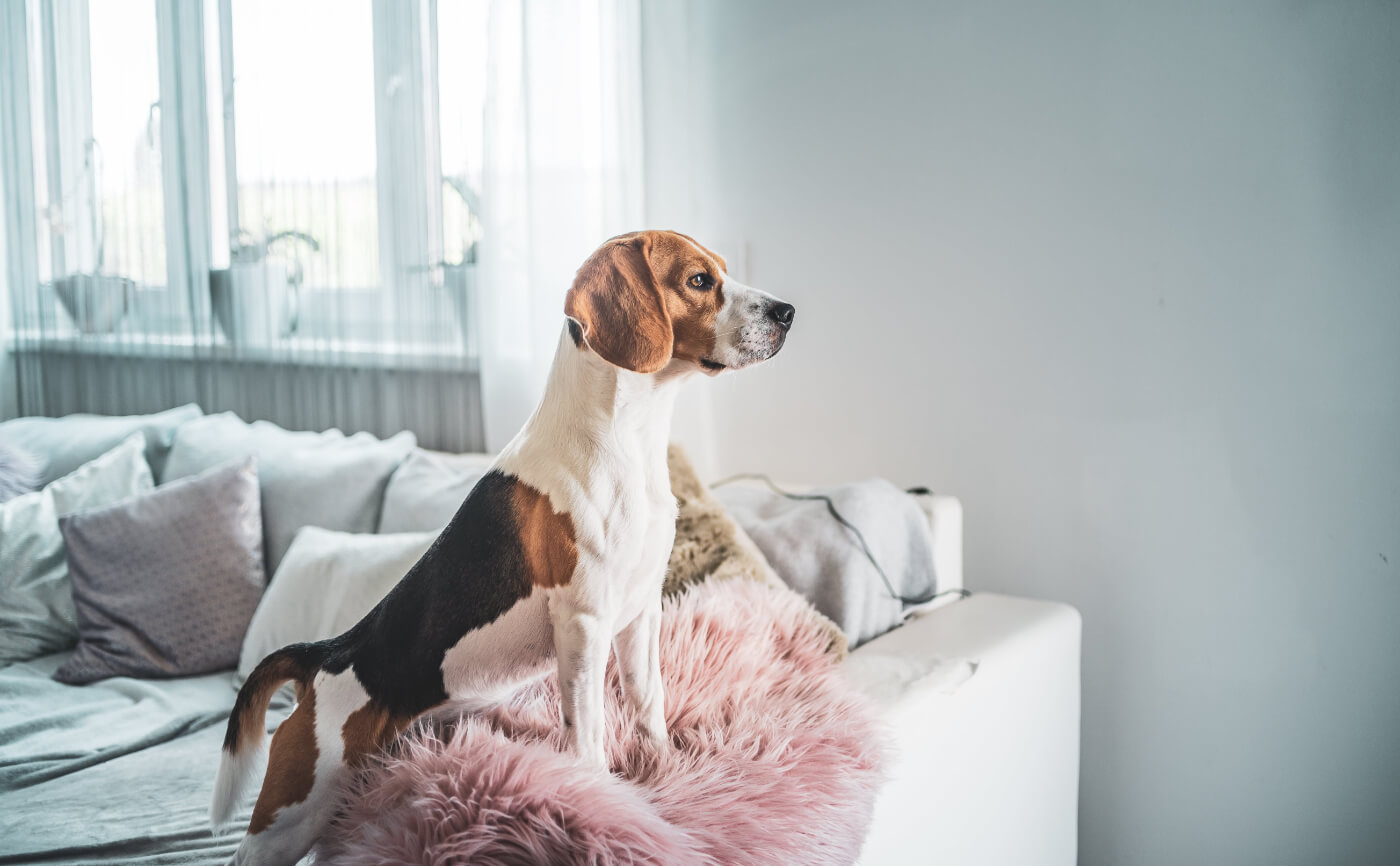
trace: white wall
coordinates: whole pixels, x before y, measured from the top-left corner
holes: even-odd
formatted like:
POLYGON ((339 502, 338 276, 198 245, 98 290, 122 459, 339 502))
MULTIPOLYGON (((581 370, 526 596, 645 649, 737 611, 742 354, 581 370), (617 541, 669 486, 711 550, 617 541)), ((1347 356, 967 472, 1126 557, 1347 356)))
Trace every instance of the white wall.
POLYGON ((1086 864, 1381 864, 1400 858, 1400 5, 1390 2, 893 2, 674 0, 645 5, 649 223, 688 230, 728 251, 745 242, 750 281, 795 302, 799 312, 786 350, 766 367, 712 384, 714 471, 762 470, 784 478, 844 479, 878 474, 959 494, 966 503, 971 586, 1070 601, 1085 614, 1081 861, 1086 864))

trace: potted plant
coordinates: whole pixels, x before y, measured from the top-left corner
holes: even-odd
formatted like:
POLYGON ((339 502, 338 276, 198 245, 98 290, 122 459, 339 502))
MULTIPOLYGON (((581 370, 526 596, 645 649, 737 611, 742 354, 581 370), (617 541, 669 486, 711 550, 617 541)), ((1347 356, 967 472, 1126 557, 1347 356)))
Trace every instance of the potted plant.
POLYGON ((134 300, 136 283, 128 277, 103 273, 105 261, 105 223, 99 198, 100 150, 96 138, 86 141, 84 165, 90 211, 90 224, 95 250, 95 268, 90 272, 77 272, 56 277, 52 284, 59 301, 80 331, 86 334, 109 333, 115 330, 134 300))
POLYGON ((477 295, 476 288, 481 206, 480 199, 463 176, 443 177, 443 182, 458 195, 466 207, 463 236, 457 262, 442 261, 441 265, 443 276, 443 286, 453 307, 465 351, 469 356, 476 353, 475 327, 477 308, 477 295))
POLYGON ((305 275, 300 260, 294 258, 291 267, 285 260, 269 255, 273 246, 286 241, 298 241, 310 247, 313 252, 319 250, 319 242, 308 233, 288 229, 259 239, 244 231, 236 233, 230 249, 230 268, 211 270, 209 278, 213 315, 227 339, 236 346, 268 346, 293 334, 297 328, 299 307, 299 289, 305 275))

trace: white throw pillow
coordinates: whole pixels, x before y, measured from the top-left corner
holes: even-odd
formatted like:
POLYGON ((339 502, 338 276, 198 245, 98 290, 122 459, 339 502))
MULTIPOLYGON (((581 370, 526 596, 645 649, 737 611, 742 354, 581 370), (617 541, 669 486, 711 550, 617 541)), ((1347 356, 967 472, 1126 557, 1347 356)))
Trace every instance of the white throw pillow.
POLYGON ((457 454, 429 451, 418 448, 395 470, 386 488, 378 532, 383 533, 440 530, 449 522, 475 485, 490 467, 493 458, 489 455, 472 453, 457 454))
POLYGON ((75 414, 57 418, 41 417, 22 417, 0 423, 0 438, 24 449, 43 461, 39 486, 50 483, 109 452, 121 443, 133 432, 140 431, 145 435, 145 456, 153 474, 159 477, 176 431, 182 424, 202 416, 202 410, 194 403, 148 415, 118 416, 75 414))
POLYGON ((256 609, 244 639, 238 670, 240 684, 265 656, 289 644, 319 640, 339 635, 355 624, 387 594, 428 549, 439 533, 355 534, 308 527, 298 533, 256 609))
POLYGON ((131 433, 113 449, 39 490, 11 499, 0 506, 0 664, 23 661, 70 648, 77 642, 76 616, 59 517, 85 509, 108 505, 153 489, 154 485, 145 456, 146 435, 140 431, 131 433))
POLYGON ((392 473, 416 445, 414 434, 405 432, 381 441, 366 432, 347 436, 335 429, 322 432, 289 431, 263 420, 247 424, 231 412, 191 420, 179 428, 160 483, 194 475, 235 459, 257 456, 262 500, 266 571, 274 574, 298 531, 307 525, 346 532, 371 533, 378 527, 385 487, 392 473))

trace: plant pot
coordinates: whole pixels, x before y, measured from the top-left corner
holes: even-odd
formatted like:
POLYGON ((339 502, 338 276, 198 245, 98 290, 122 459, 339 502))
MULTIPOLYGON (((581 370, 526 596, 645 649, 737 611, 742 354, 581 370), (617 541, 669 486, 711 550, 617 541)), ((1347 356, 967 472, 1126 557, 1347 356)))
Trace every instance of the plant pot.
POLYGON ((129 278, 109 275, 80 273, 63 276, 53 281, 54 289, 62 305, 81 332, 91 334, 113 332, 130 307, 135 293, 136 283, 129 278))
POLYGON ((477 265, 473 263, 444 265, 444 288, 453 307, 466 354, 471 356, 476 354, 477 344, 477 265))
POLYGON ((281 262, 265 259, 257 262, 235 263, 230 268, 210 271, 210 287, 213 316, 230 343, 240 346, 269 346, 290 335, 296 328, 297 306, 296 288, 290 283, 287 266, 281 262))

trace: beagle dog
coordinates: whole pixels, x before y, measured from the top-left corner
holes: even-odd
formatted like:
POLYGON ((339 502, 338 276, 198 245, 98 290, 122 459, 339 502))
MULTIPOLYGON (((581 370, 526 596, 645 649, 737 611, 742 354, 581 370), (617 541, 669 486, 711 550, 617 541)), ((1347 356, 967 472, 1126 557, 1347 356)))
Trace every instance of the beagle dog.
POLYGON ((542 401, 425 554, 379 604, 350 630, 332 639, 288 646, 264 658, 244 684, 229 719, 210 817, 216 827, 228 821, 261 763, 266 711, 275 689, 293 680, 299 701, 272 738, 264 782, 234 863, 293 864, 305 855, 336 813, 343 784, 356 768, 421 715, 496 703, 551 670, 558 669, 565 739, 580 759, 604 771, 604 675, 610 651, 616 655, 626 699, 654 743, 665 744, 667 736, 658 654, 662 583, 674 536, 677 503, 670 489, 666 450, 678 384, 698 371, 711 375, 756 364, 779 352, 794 318, 794 306, 727 277, 725 260, 682 233, 646 230, 609 239, 582 264, 564 302, 566 319, 542 401))

